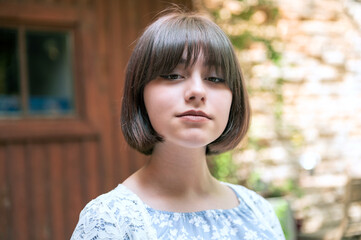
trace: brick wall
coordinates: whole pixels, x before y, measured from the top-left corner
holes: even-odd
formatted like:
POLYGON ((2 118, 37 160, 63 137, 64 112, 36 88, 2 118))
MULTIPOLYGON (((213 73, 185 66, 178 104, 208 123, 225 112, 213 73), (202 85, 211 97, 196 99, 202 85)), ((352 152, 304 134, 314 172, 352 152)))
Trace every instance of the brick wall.
MULTIPOLYGON (((240 22, 234 25, 228 23, 220 25, 229 33, 252 28, 264 35, 271 36, 274 48, 282 53, 281 61, 276 64, 267 58, 264 44, 255 42, 245 50, 239 52, 239 57, 250 89, 256 90, 251 93, 251 101, 253 112, 252 125, 249 133, 250 139, 256 139, 261 148, 247 147, 233 156, 235 160, 240 166, 239 173, 240 179, 247 180, 253 172, 257 172, 263 182, 281 185, 290 179, 296 181, 302 192, 302 196, 291 196, 290 200, 296 218, 302 219, 302 232, 312 232, 323 230, 328 234, 327 239, 333 239, 332 232, 344 216, 345 185, 349 176, 361 176, 361 3, 354 0, 274 0, 279 10, 279 19, 276 24, 263 24, 262 19, 262 12, 255 14, 249 22, 240 22), (314 164, 313 170, 305 170, 302 166, 311 168, 314 164)), ((222 8, 220 17, 226 19, 233 12, 239 11, 246 3, 253 4, 259 1, 203 0, 203 7, 210 9, 222 8)))

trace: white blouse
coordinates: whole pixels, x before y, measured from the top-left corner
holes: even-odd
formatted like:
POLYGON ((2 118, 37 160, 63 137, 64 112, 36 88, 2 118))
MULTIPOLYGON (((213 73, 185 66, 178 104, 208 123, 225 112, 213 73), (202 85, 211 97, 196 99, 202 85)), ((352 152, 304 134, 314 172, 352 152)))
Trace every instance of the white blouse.
POLYGON ((241 186, 225 183, 235 192, 239 200, 239 205, 234 208, 225 210, 217 209, 186 213, 180 213, 155 210, 147 205, 135 194, 123 185, 119 185, 113 190, 100 196, 88 203, 81 213, 79 221, 74 231, 71 239, 117 239, 121 240, 132 239, 137 239, 141 240, 150 239, 184 240, 195 239, 227 239, 231 240, 235 239, 256 240, 267 239, 272 240, 276 239, 283 240, 285 239, 279 222, 270 204, 264 199, 256 193, 241 186))

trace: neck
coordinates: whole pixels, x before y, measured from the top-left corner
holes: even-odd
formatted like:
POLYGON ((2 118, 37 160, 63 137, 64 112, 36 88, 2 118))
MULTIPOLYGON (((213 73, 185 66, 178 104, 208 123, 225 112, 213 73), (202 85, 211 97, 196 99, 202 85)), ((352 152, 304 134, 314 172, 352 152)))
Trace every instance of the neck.
POLYGON ((134 192, 141 199, 150 206, 155 209, 177 212, 191 212, 209 209, 227 209, 238 205, 238 200, 233 191, 226 187, 210 175, 206 160, 205 149, 190 149, 168 146, 160 142, 154 150, 148 164, 124 181, 123 184, 134 192))
POLYGON ((216 180, 211 176, 206 161, 205 148, 193 149, 182 149, 163 144, 158 144, 154 150, 147 165, 139 172, 143 182, 151 187, 168 194, 186 194, 193 193, 204 194, 212 190, 216 180))

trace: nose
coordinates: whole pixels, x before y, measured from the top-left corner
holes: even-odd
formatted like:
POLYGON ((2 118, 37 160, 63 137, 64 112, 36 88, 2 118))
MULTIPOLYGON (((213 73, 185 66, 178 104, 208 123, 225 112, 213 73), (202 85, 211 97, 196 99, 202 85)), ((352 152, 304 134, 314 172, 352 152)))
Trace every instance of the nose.
POLYGON ((193 75, 189 80, 186 86, 185 95, 185 100, 188 102, 192 102, 198 104, 204 102, 206 99, 206 90, 204 85, 204 81, 202 80, 201 76, 197 75, 193 75))

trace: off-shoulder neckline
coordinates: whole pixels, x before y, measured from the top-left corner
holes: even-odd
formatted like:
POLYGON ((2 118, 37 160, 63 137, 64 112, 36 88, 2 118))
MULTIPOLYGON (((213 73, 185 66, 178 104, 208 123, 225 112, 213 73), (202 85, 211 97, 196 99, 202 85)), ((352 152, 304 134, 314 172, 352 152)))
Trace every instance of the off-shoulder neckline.
POLYGON ((122 189, 126 191, 134 197, 141 203, 143 204, 148 211, 156 212, 169 215, 173 215, 177 214, 182 215, 203 215, 213 213, 222 213, 231 212, 244 208, 245 205, 240 195, 236 189, 235 188, 233 184, 226 183, 224 182, 220 182, 223 184, 227 185, 235 194, 238 200, 238 205, 234 207, 230 208, 222 209, 209 209, 196 211, 186 212, 181 212, 171 211, 161 210, 155 209, 147 204, 135 193, 123 184, 119 184, 117 188, 115 189, 122 189))

